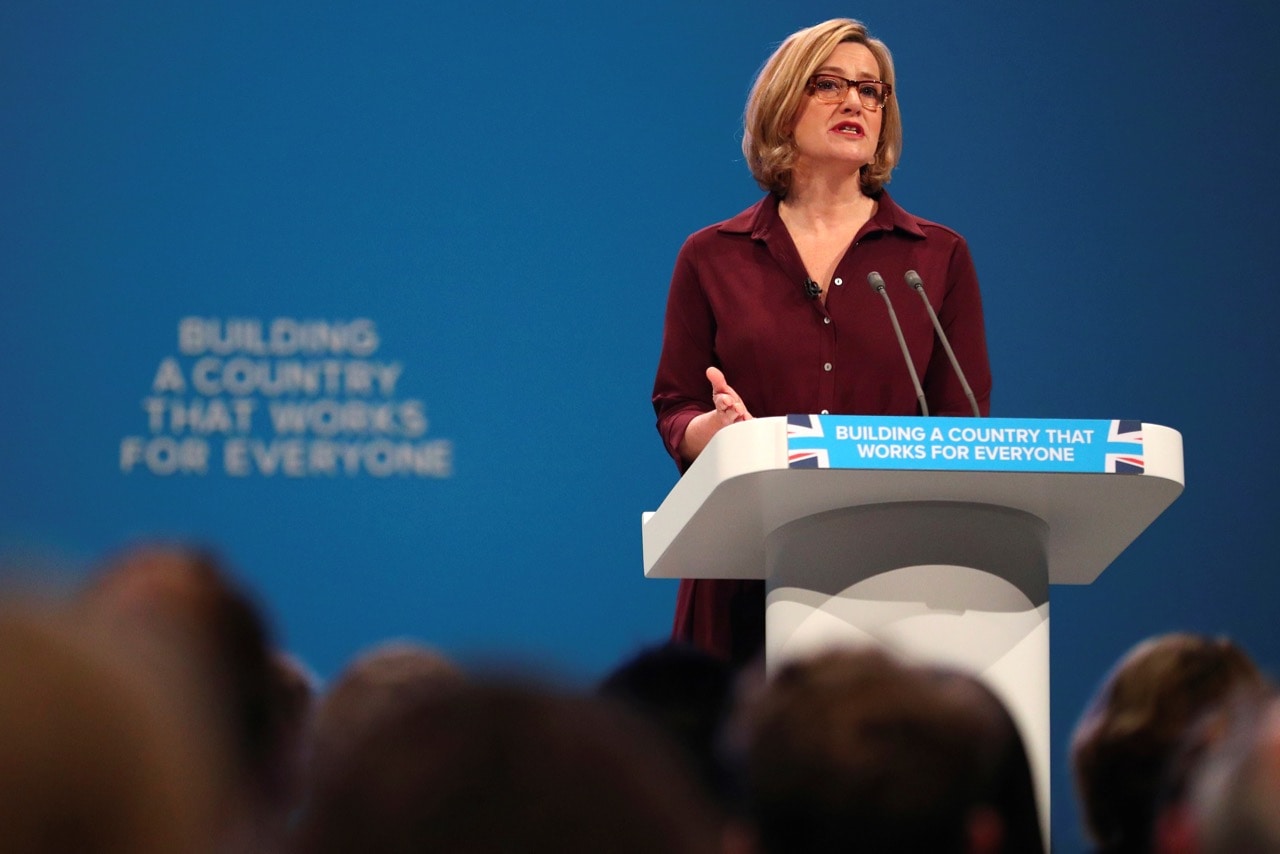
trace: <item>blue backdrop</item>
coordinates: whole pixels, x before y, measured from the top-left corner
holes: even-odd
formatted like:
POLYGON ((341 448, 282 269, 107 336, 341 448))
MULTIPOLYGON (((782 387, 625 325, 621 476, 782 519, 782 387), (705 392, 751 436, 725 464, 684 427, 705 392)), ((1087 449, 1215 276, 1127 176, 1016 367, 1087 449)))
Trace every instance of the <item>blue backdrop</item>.
POLYGON ((219 546, 265 601, 285 644, 326 675, 367 644, 394 635, 415 635, 467 660, 512 660, 586 682, 668 630, 675 586, 641 578, 639 514, 657 506, 677 476, 653 429, 649 395, 671 262, 687 233, 746 207, 759 195, 738 153, 740 114, 753 72, 786 33, 835 15, 859 16, 894 49, 905 129, 904 157, 890 190, 908 210, 953 226, 969 238, 983 284, 995 385, 992 414, 1012 417, 1137 418, 1181 429, 1186 444, 1187 492, 1095 585, 1053 591, 1054 836, 1062 851, 1081 847, 1064 759, 1069 729, 1101 673, 1138 638, 1175 628, 1232 634, 1275 671, 1276 468, 1266 449, 1252 457, 1236 431, 1274 423, 1276 219, 1280 7, 1268 1, 1050 4, 651 2, 615 11, 585 0, 540 5, 495 0, 482 9, 409 3, 8 3, 0 7, 0 431, 0 545, 7 560, 76 576, 94 558, 138 536, 188 536, 219 546), (294 321, 339 323, 347 333, 321 354, 298 337, 294 321), (225 338, 230 318, 277 329, 267 347, 225 338), (277 429, 275 407, 291 399, 312 404, 301 433, 277 429), (212 319, 222 343, 179 339, 184 318, 212 319))

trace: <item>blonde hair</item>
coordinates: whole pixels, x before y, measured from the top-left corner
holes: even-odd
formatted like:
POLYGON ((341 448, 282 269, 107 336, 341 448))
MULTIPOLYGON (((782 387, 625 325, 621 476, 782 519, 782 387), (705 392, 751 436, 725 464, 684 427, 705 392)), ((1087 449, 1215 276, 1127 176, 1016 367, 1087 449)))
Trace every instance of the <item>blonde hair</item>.
MULTIPOLYGON (((762 66, 751 90, 745 110, 742 149, 752 174, 762 188, 784 198, 789 190, 798 152, 794 140, 794 126, 804 102, 808 80, 840 43, 851 42, 864 45, 874 56, 880 68, 880 79, 893 86, 895 77, 891 54, 884 43, 871 37, 863 23, 840 17, 791 34, 762 66)), ((900 156, 902 141, 901 119, 896 97, 891 95, 882 108, 883 120, 874 160, 862 168, 861 185, 865 193, 876 194, 888 182, 900 156)))

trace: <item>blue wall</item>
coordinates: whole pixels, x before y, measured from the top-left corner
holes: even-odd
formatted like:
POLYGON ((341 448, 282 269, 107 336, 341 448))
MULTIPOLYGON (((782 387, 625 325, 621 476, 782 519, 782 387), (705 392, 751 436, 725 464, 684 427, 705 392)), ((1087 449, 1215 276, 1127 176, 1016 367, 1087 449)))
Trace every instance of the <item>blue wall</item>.
MULTIPOLYGON (((73 579, 91 559, 140 535, 191 536, 219 546, 264 598, 287 645, 326 675, 364 645, 391 635, 416 635, 468 660, 513 659, 587 681, 668 629, 674 585, 641 578, 639 513, 657 506, 677 476, 654 431, 648 400, 670 267, 683 236, 758 197, 737 148, 742 104, 754 71, 785 33, 834 15, 861 16, 895 51, 907 144, 891 192, 910 211, 954 226, 969 238, 983 283, 996 388, 993 415, 1143 419, 1181 429, 1186 443, 1186 494, 1090 588, 1054 590, 1053 732, 1060 747, 1100 673, 1138 638, 1176 628, 1233 634, 1275 672, 1280 650, 1274 623, 1277 483, 1267 444, 1252 457, 1236 431, 1272 424, 1277 354, 1276 217, 1280 10, 1273 2, 1017 4, 644 3, 623 14, 580 0, 532 11, 515 2, 428 10, 418 3, 118 3, 94 8, 13 0, 0 9, 0 549, 9 560, 52 566, 73 579), (363 321, 376 337, 332 357, 343 363, 376 361, 395 385, 319 391, 320 441, 338 404, 393 420, 329 437, 387 467, 386 444, 411 445, 433 461, 416 475, 318 473, 269 425, 272 394, 250 394, 252 411, 220 426, 206 408, 229 394, 194 392, 195 371, 216 382, 230 360, 291 357, 184 352, 177 331, 186 317, 363 321), (205 473, 154 474, 176 464, 164 443, 194 439, 210 448, 205 473), (146 410, 149 397, 203 404, 199 433, 146 410), (157 374, 170 358, 187 389, 157 374)), ((1081 846, 1061 749, 1055 755, 1054 834, 1061 851, 1081 846)))

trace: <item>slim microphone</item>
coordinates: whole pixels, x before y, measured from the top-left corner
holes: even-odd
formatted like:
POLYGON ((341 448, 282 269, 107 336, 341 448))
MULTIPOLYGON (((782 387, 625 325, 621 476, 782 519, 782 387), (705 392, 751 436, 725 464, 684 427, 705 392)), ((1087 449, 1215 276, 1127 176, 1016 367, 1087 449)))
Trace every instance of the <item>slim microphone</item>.
POLYGON ((928 416, 929 412, 924 394, 892 304, 887 292, 885 283, 881 275, 873 270, 866 278, 872 290, 879 293, 885 303, 905 362, 921 408, 922 415, 928 416))
POLYGON ((816 299, 821 295, 822 291, 821 286, 814 280, 810 277, 806 277, 804 285, 806 295, 811 299, 816 299))
POLYGON ((914 270, 908 270, 904 276, 906 283, 918 293, 925 306, 937 334, 942 344, 972 409, 974 417, 981 417, 980 410, 969 384, 955 354, 931 304, 925 292, 922 280, 918 273, 914 270))

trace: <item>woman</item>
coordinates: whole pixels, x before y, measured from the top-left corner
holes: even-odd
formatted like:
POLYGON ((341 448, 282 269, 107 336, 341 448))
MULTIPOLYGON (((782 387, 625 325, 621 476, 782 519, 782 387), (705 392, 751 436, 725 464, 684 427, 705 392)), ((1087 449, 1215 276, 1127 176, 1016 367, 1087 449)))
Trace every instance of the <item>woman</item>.
MULTIPOLYGON (((677 257, 666 312, 663 346, 652 395, 660 434, 683 472, 720 428, 753 417, 809 413, 904 415, 919 413, 918 399, 881 297, 866 285, 868 273, 879 272, 888 285, 931 415, 969 415, 972 409, 918 298, 902 281, 906 270, 917 271, 968 379, 980 410, 987 413, 991 382, 977 279, 965 240, 953 231, 904 212, 884 190, 901 151, 901 128, 890 52, 857 21, 837 18, 791 35, 762 67, 746 107, 743 150, 754 177, 768 195, 735 217, 692 234, 677 257)), ((763 640, 763 582, 684 580, 680 585, 674 635, 739 663, 757 654, 763 640)))

